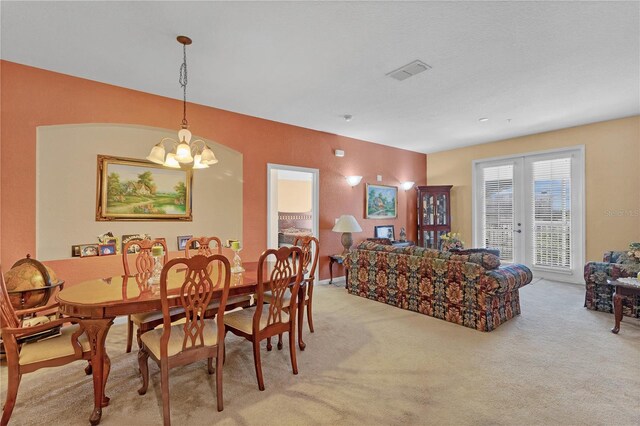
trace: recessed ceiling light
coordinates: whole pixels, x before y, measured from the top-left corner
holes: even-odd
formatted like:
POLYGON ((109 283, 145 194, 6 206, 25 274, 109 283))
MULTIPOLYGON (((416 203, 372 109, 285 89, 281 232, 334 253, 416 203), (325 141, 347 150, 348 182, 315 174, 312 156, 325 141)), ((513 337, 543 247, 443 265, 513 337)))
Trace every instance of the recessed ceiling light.
POLYGON ((352 120, 353 116, 349 114, 346 114, 343 116, 344 120, 348 122, 352 120))
POLYGON ((482 118, 481 119, 480 117, 479 122, 486 122, 490 119, 484 117, 482 118))

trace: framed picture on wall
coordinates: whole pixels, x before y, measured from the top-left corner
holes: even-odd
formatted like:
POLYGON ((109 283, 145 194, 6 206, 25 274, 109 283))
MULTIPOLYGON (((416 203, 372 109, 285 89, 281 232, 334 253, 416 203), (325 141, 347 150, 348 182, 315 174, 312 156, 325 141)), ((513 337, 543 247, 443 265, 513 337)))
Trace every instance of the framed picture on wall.
POLYGON ((129 220, 177 220, 192 221, 191 199, 192 169, 172 169, 144 160, 97 155, 97 186, 96 221, 129 220))
POLYGON ((371 219, 382 219, 397 218, 397 187, 381 185, 367 184, 366 187, 366 218, 371 219))

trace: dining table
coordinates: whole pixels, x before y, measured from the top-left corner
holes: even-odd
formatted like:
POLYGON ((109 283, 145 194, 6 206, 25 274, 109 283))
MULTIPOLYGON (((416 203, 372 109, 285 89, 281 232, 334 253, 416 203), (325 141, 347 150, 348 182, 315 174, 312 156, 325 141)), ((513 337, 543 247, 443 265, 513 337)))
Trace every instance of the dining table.
MULTIPOLYGON (((60 291, 56 296, 61 314, 78 318, 87 335, 91 351, 91 370, 93 377, 94 407, 89 419, 92 426, 100 423, 103 408, 109 405, 110 399, 104 393, 111 365, 105 344, 107 335, 116 317, 161 310, 161 304, 159 284, 150 284, 149 274, 128 276, 123 275, 84 281, 60 291)), ((257 282, 258 262, 243 262, 244 272, 232 273, 229 293, 229 297, 251 295, 257 291, 257 282)), ((170 307, 180 305, 179 291, 185 279, 185 269, 171 269, 167 275, 168 300, 170 307)), ((298 311, 297 320, 302 323, 304 316, 305 282, 303 279, 298 295, 298 311)), ((267 281, 274 263, 265 261, 263 275, 267 281)), ((211 281, 215 283, 221 270, 217 268, 210 268, 211 281)), ((298 343, 302 351, 306 346, 299 332, 298 343)), ((223 293, 221 288, 214 293, 213 297, 219 299, 223 293)))

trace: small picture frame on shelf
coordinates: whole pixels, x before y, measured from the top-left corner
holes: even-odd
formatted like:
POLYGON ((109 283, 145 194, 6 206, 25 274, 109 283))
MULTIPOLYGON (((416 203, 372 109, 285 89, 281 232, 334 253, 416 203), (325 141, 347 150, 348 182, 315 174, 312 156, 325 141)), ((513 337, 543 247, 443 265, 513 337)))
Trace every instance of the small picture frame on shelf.
POLYGON ((102 256, 106 256, 115 255, 116 253, 116 247, 115 243, 110 243, 112 244, 100 244, 99 247, 99 255, 102 256))
POLYGON ((74 257, 81 257, 81 245, 77 244, 79 245, 72 245, 71 256, 74 257))
POLYGON ((87 244, 85 245, 81 245, 80 248, 80 257, 89 257, 98 256, 99 254, 99 245, 97 244, 87 244))
MULTIPOLYGON (((146 239, 150 239, 150 234, 128 234, 126 235, 122 235, 122 252, 126 244, 131 241, 141 241, 146 239)), ((137 245, 133 245, 129 247, 127 254, 137 253, 141 248, 137 245)))
POLYGON ((121 247, 119 243, 119 238, 115 237, 111 237, 106 239, 105 239, 103 243, 101 244, 113 244, 115 247, 115 254, 120 254, 121 252, 121 247))
POLYGON ((189 239, 190 239, 194 236, 192 235, 187 235, 183 236, 178 236, 177 238, 177 242, 178 250, 181 251, 186 249, 186 245, 189 239))

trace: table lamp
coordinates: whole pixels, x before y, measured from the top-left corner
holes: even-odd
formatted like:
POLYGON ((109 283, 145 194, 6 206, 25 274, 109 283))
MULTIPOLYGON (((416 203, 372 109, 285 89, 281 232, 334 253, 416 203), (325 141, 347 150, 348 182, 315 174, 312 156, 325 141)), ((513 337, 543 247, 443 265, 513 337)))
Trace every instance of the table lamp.
POLYGON ((360 226, 357 222, 354 216, 350 215, 342 215, 338 220, 332 230, 334 232, 342 232, 341 242, 344 248, 342 255, 345 256, 347 255, 353 243, 352 232, 362 232, 362 228, 360 226))

